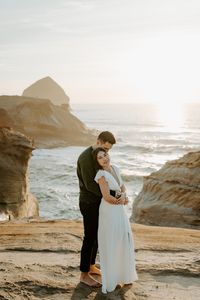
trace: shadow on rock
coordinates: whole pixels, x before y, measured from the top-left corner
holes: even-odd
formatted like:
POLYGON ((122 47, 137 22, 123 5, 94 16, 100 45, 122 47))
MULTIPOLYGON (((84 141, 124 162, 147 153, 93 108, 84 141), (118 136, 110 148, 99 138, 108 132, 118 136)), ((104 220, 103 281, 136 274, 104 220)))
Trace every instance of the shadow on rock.
POLYGON ((94 299, 96 299, 95 296, 97 292, 100 288, 96 288, 90 287, 83 283, 79 283, 75 288, 71 298, 71 300, 74 300, 87 299, 87 298, 90 294, 94 294, 94 299))

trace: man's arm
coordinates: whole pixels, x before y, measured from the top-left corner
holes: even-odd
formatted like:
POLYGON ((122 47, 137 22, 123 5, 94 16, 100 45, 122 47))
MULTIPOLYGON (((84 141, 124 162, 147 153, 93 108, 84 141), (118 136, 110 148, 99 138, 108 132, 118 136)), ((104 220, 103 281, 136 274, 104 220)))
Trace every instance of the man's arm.
POLYGON ((77 172, 79 179, 81 176, 81 179, 83 182, 87 190, 97 196, 100 197, 102 196, 100 190, 99 186, 98 185, 94 180, 93 175, 93 173, 91 169, 91 165, 88 164, 88 161, 81 160, 81 168, 79 161, 78 164, 77 172))

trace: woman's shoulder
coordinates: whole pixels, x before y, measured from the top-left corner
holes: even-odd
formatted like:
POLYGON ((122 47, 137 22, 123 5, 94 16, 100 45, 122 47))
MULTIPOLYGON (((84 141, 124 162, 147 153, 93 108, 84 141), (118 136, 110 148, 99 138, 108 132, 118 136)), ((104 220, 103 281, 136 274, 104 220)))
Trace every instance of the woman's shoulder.
POLYGON ((104 175, 105 175, 105 170, 101 169, 99 169, 96 174, 97 176, 97 174, 104 175))
POLYGON ((98 170, 95 177, 95 181, 97 181, 102 177, 106 177, 106 173, 105 170, 99 169, 101 170, 98 170))

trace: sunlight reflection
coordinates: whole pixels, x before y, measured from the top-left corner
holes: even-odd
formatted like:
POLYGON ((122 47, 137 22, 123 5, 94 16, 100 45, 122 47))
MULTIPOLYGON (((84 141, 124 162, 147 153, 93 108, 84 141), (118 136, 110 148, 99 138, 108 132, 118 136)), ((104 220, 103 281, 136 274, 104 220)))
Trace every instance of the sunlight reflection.
POLYGON ((183 104, 179 103, 167 103, 163 104, 163 103, 158 105, 158 109, 157 114, 158 112, 158 120, 162 127, 163 125, 164 129, 165 130, 175 132, 180 131, 182 126, 183 126, 184 122, 183 108, 183 104))

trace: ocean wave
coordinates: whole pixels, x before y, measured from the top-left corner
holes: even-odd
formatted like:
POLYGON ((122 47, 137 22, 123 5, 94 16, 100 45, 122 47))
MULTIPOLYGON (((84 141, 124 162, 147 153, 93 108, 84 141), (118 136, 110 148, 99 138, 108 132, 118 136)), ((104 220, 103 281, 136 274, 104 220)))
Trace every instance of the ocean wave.
POLYGON ((116 147, 115 151, 115 155, 118 155, 124 158, 133 158, 136 153, 136 155, 141 154, 161 154, 165 153, 168 154, 172 152, 175 153, 194 151, 197 151, 199 148, 199 143, 188 144, 188 142, 186 141, 182 141, 160 140, 159 143, 154 143, 153 141, 151 145, 136 145, 124 144, 118 147, 116 147))
POLYGON ((128 155, 130 155, 130 151, 135 153, 140 152, 138 153, 152 152, 153 150, 153 148, 148 145, 135 145, 127 144, 123 144, 116 147, 116 151, 123 153, 125 156, 127 152, 128 155))
POLYGON ((177 153, 177 154, 181 153, 185 154, 184 153, 192 151, 196 151, 200 148, 198 146, 180 145, 161 145, 153 150, 154 154, 164 154, 177 153))
POLYGON ((124 182, 139 181, 141 181, 143 179, 143 175, 128 174, 123 174, 121 175, 124 182))

